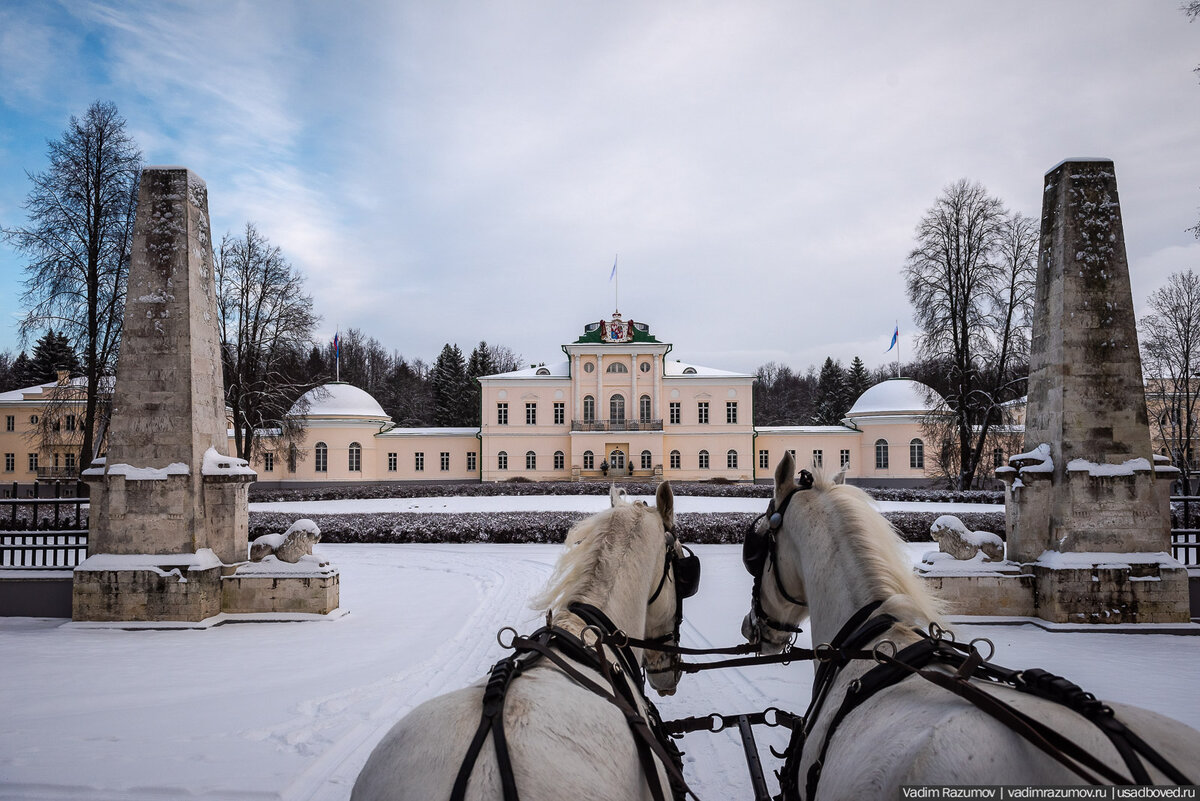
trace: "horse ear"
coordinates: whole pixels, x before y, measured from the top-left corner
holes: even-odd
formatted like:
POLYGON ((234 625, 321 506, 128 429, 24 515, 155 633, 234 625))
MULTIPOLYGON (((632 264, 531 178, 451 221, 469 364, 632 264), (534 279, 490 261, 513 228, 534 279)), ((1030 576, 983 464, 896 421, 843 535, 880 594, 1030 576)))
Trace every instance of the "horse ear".
POLYGON ((619 488, 614 484, 610 488, 610 502, 611 506, 615 507, 621 504, 625 499, 625 494, 624 490, 619 488))
POLYGON ((663 481, 657 489, 655 503, 659 514, 662 519, 664 529, 669 531, 674 528, 674 505, 673 492, 668 481, 663 481))
POLYGON ((833 481, 834 485, 844 485, 847 471, 848 470, 844 469, 837 473, 834 477, 833 481))
POLYGON ((774 476, 775 493, 776 497, 792 489, 794 485, 794 476, 796 471, 794 458, 790 451, 785 450, 784 455, 777 467, 774 476))

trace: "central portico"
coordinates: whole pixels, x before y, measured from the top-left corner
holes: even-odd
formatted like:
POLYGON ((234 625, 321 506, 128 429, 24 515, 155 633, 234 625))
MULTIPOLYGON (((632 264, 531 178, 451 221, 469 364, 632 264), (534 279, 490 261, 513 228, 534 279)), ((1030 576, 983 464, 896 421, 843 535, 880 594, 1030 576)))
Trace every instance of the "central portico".
POLYGON ((482 480, 493 481, 521 475, 536 479, 561 477, 566 468, 575 479, 602 476, 606 464, 609 476, 657 476, 667 470, 672 476, 693 479, 720 477, 743 482, 753 478, 752 376, 667 360, 672 345, 658 341, 644 322, 623 319, 618 311, 611 318, 587 324, 577 340, 562 347, 568 360, 482 378, 482 480))

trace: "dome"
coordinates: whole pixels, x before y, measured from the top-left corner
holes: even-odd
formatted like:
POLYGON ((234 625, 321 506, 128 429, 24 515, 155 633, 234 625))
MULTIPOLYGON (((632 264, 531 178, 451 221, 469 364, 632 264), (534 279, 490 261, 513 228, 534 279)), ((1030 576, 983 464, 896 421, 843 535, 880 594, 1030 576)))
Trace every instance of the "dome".
POLYGON ((918 381, 907 379, 889 379, 874 385, 863 393, 852 406, 846 417, 865 416, 883 414, 925 414, 933 408, 930 397, 936 398, 936 393, 928 386, 918 381))
POLYGON ((342 382, 333 382, 308 391, 293 408, 289 414, 300 414, 298 407, 302 407, 304 400, 308 405, 307 410, 301 413, 307 416, 342 417, 360 417, 390 420, 378 402, 368 393, 350 384, 342 382))

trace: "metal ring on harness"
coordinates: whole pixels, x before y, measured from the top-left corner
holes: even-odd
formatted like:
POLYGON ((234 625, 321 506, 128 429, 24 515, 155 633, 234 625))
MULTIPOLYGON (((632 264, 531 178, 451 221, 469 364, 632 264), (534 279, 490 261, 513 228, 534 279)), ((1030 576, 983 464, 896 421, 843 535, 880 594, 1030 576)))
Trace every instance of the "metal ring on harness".
POLYGON ((888 639, 884 639, 876 643, 872 649, 872 655, 877 663, 882 664, 890 660, 894 659, 899 650, 896 643, 888 639), (885 645, 890 646, 890 653, 881 656, 882 652, 880 647, 885 645))
POLYGON ((989 639, 985 637, 978 637, 970 641, 968 645, 972 650, 976 650, 975 644, 979 642, 986 643, 989 647, 989 652, 987 656, 983 657, 984 661, 990 661, 993 657, 995 653, 995 647, 993 642, 989 639))
POLYGON ((725 722, 723 717, 718 713, 713 713, 709 715, 710 725, 709 731, 712 733, 718 733, 725 729, 725 722))
POLYGON ((516 639, 519 635, 516 629, 510 626, 505 626, 498 631, 496 637, 498 642, 501 647, 507 650, 513 649, 516 639), (507 644, 503 641, 503 636, 505 632, 511 632, 512 637, 507 644))
POLYGON ((579 637, 580 641, 586 646, 594 649, 598 651, 604 639, 604 634, 597 625, 588 625, 581 630, 579 637), (589 641, 588 636, 589 632, 593 638, 589 641))
POLYGON ((936 640, 946 640, 952 643, 956 642, 956 637, 953 631, 945 628, 936 622, 930 622, 929 627, 929 634, 931 639, 936 640))
POLYGON ((816 645, 813 650, 814 659, 821 662, 825 662, 832 661, 837 655, 839 651, 830 643, 827 642, 816 645))

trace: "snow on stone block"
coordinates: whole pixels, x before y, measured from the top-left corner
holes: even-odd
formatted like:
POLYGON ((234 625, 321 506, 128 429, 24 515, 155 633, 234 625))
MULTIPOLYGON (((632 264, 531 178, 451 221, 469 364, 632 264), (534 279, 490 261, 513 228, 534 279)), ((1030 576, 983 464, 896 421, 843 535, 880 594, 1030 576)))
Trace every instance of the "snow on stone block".
POLYGON ((120 463, 107 465, 103 468, 92 468, 84 474, 104 475, 103 474, 124 476, 126 480, 135 481, 165 480, 171 475, 190 475, 190 469, 187 464, 177 462, 171 464, 164 468, 141 467, 120 463))
POLYGON ((984 531, 971 531, 954 515, 942 515, 935 520, 931 527, 931 537, 939 543, 939 551, 959 560, 973 560, 983 554, 982 561, 1004 561, 1004 544, 1000 537, 993 533, 984 531))
POLYGON ((221 567, 222 563, 211 549, 205 548, 193 553, 171 554, 97 554, 90 556, 73 569, 77 572, 150 571, 164 577, 175 576, 182 583, 186 582, 185 572, 195 570, 208 570, 221 567))
POLYGON ((225 456, 221 454, 214 448, 209 447, 205 453, 202 468, 202 475, 209 476, 246 476, 257 477, 257 473, 251 468, 246 460, 235 457, 225 456))
POLYGON ((1041 443, 1031 451, 1009 457, 1009 464, 1016 467, 1021 475, 1032 474, 1053 474, 1054 465, 1049 444, 1041 443))
POLYGON ((333 576, 338 574, 338 569, 319 557, 311 554, 302 555, 296 562, 282 561, 274 555, 267 555, 260 561, 252 562, 238 567, 234 575, 239 578, 268 577, 290 577, 297 578, 317 576, 333 576))
POLYGON ((296 521, 283 534, 273 533, 260 536, 251 543, 249 554, 251 562, 260 562, 271 559, 294 564, 311 555, 313 545, 320 540, 320 528, 310 519, 301 519, 296 521))
POLYGON ((1170 554, 1163 552, 1137 552, 1127 553, 1105 552, 1062 552, 1047 550, 1042 552, 1036 561, 1038 565, 1055 569, 1071 569, 1101 567, 1106 568, 1128 569, 1133 565, 1156 565, 1162 568, 1177 568, 1181 566, 1170 554))
POLYGON ((1086 472, 1093 477, 1107 477, 1132 476, 1136 473, 1148 472, 1152 469, 1150 463, 1146 458, 1138 457, 1119 464, 1108 464, 1092 462, 1081 458, 1072 459, 1067 465, 1067 471, 1072 472, 1086 472))

